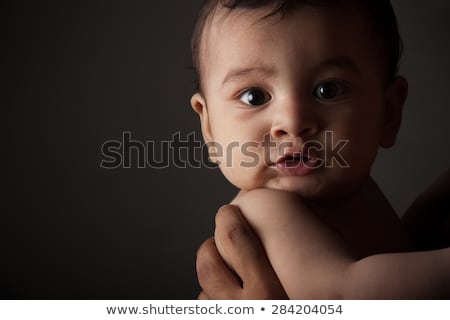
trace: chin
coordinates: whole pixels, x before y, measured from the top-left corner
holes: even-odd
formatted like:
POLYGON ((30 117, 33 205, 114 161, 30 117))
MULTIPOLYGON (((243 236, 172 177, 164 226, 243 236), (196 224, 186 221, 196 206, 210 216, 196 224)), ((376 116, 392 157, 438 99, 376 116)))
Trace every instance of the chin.
POLYGON ((292 176, 284 176, 275 178, 267 182, 266 186, 264 187, 296 193, 303 199, 314 201, 329 201, 346 195, 347 194, 351 193, 352 188, 348 185, 339 180, 339 183, 325 176, 317 176, 312 174, 307 176, 300 177, 292 176))
POLYGON ((306 177, 287 176, 275 177, 277 178, 272 179, 266 183, 265 187, 284 191, 291 192, 298 194, 300 197, 310 199, 322 196, 322 189, 323 187, 321 183, 317 181, 310 181, 314 179, 310 179, 306 177))

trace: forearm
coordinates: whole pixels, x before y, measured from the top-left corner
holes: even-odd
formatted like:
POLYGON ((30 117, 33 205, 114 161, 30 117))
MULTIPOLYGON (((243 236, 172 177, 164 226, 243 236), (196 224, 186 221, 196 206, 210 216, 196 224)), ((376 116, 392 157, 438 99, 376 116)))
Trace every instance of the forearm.
MULTIPOLYGON (((321 221, 317 219, 303 203, 301 199, 291 193, 262 189, 246 193, 234 201, 240 207, 245 217, 259 238, 275 271, 290 299, 338 299, 340 293, 339 289, 343 287, 342 281, 345 268, 352 262, 339 236, 329 230, 321 221)), ((220 243, 219 250, 227 261, 225 250, 220 250, 220 243)))
MULTIPOLYGON (((265 190, 255 190, 236 200, 236 204, 240 206, 247 220, 258 236, 283 287, 290 299, 393 299, 450 297, 450 287, 446 284, 450 283, 450 248, 432 251, 385 254, 373 255, 360 260, 354 260, 343 244, 342 239, 325 225, 298 199, 290 194, 265 190)), ((223 250, 219 250, 226 260, 226 255, 223 250)))
POLYGON ((348 266, 345 276, 344 287, 342 293, 343 298, 348 299, 433 299, 437 298, 446 299, 450 298, 450 247, 442 250, 374 255, 353 263, 348 266))

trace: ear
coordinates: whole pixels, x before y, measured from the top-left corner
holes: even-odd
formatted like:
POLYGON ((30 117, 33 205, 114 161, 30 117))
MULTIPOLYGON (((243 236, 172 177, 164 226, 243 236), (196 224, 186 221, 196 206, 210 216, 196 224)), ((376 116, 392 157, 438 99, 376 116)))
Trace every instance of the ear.
POLYGON ((213 139, 210 127, 209 121, 208 112, 205 99, 203 97, 200 93, 195 93, 191 98, 190 103, 191 101, 191 105, 195 112, 199 115, 201 123, 201 127, 203 138, 205 140, 205 144, 213 141, 213 139))
POLYGON ((380 141, 380 146, 387 148, 392 147, 395 143, 398 132, 401 124, 403 107, 407 97, 408 93, 408 82, 404 77, 398 76, 391 83, 386 93, 385 102, 385 106, 383 122, 382 135, 380 141))

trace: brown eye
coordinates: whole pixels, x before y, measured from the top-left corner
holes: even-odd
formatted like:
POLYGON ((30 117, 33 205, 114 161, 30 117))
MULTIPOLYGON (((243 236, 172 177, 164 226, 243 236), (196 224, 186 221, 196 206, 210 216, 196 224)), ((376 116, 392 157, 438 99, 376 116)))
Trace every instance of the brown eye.
POLYGON ((329 81, 319 84, 314 90, 313 95, 317 98, 323 100, 332 100, 337 98, 341 95, 345 93, 346 87, 342 84, 338 82, 333 81, 329 81))
POLYGON ((271 98, 269 94, 265 91, 261 89, 257 88, 252 88, 247 90, 240 94, 240 101, 241 101, 246 104, 252 106, 258 106, 263 105, 268 102, 271 98))

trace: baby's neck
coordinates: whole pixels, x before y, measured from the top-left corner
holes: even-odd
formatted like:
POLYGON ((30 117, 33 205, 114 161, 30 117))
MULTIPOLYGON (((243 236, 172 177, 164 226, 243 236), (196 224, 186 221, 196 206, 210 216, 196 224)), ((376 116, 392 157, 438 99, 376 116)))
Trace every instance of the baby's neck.
POLYGON ((355 253, 356 258, 360 258, 379 253, 403 251, 409 248, 406 232, 403 229, 399 218, 379 187, 373 179, 369 177, 363 186, 356 192, 343 198, 325 203, 312 204, 312 206, 322 220, 329 226, 339 233, 347 244, 350 250, 355 253))

